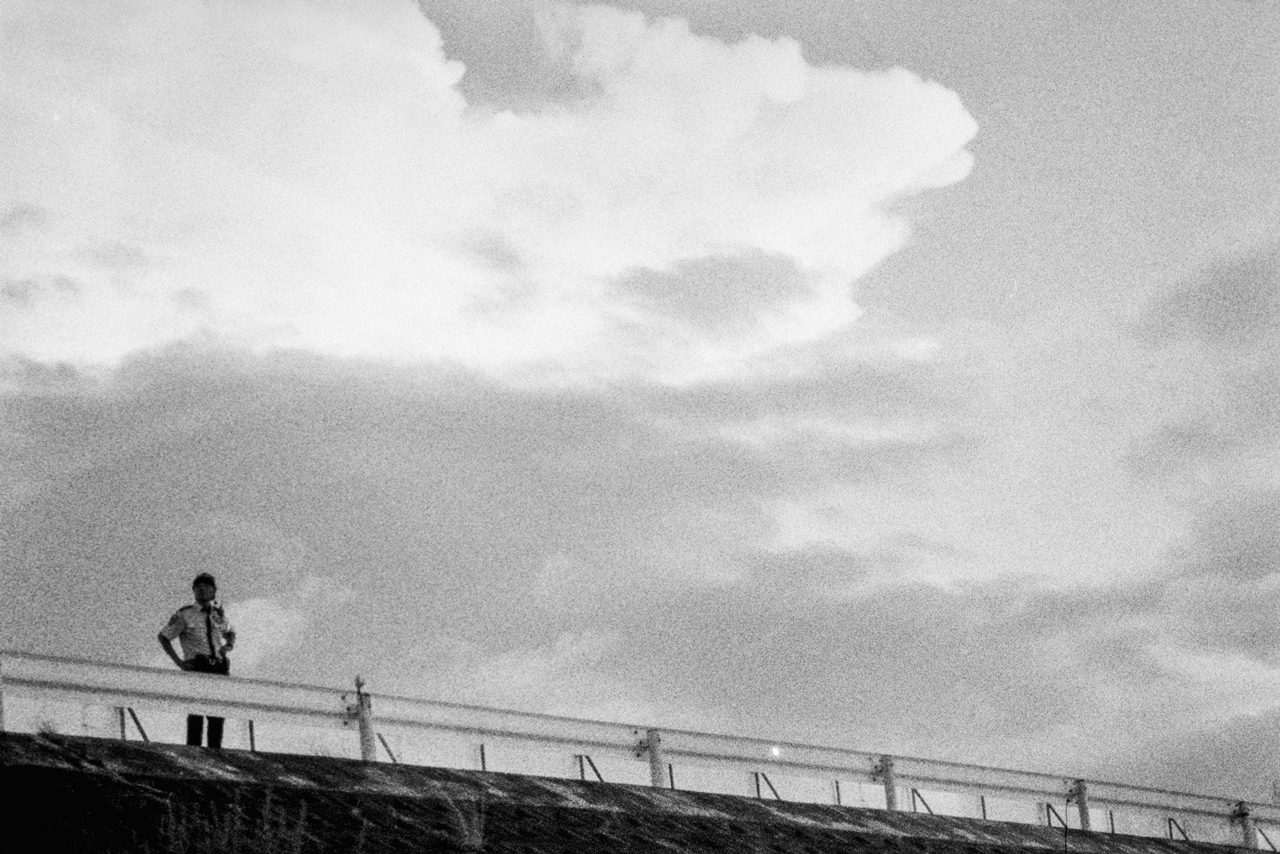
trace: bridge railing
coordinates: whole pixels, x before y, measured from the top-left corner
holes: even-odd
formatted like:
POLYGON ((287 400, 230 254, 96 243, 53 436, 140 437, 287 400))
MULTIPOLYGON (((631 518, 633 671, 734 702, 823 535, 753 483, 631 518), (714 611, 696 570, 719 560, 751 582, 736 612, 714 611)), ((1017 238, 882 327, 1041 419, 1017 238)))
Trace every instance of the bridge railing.
POLYGON ((359 680, 348 690, 237 677, 227 677, 13 652, 0 652, 0 731, 6 727, 5 707, 20 698, 115 708, 123 726, 125 710, 202 714, 250 720, 348 729, 357 735, 361 758, 376 761, 379 742, 394 761, 384 730, 426 738, 447 734, 477 740, 479 768, 485 768, 484 743, 519 744, 572 752, 586 780, 587 762, 598 777, 593 756, 646 764, 651 786, 676 788, 677 770, 691 766, 751 774, 759 797, 783 797, 769 775, 829 780, 832 801, 841 803, 841 781, 871 785, 882 792, 885 809, 918 809, 939 792, 970 798, 974 817, 987 817, 988 799, 1034 804, 1038 821, 1065 827, 1073 814, 1079 829, 1115 833, 1117 814, 1138 812, 1160 820, 1155 834, 1276 851, 1280 840, 1280 805, 1015 770, 830 747, 563 717, 365 692, 359 680))

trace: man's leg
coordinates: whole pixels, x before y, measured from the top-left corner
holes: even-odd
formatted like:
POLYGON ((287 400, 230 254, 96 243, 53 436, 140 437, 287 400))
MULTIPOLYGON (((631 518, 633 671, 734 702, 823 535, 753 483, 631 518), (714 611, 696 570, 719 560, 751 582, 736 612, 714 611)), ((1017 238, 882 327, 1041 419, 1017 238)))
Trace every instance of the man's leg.
MULTIPOLYGON (((202 739, 204 718, 200 715, 196 715, 192 714, 187 716, 187 730, 186 745, 200 746, 202 739)), ((212 722, 211 720, 210 734, 212 737, 212 722)))
POLYGON ((208 737, 207 746, 216 749, 221 749, 224 722, 224 718, 211 716, 207 718, 208 722, 208 737))
MULTIPOLYGON (((208 747, 216 749, 221 749, 224 722, 224 717, 208 717, 208 747)), ((224 657, 213 666, 212 672, 225 676, 229 675, 230 662, 224 657)))

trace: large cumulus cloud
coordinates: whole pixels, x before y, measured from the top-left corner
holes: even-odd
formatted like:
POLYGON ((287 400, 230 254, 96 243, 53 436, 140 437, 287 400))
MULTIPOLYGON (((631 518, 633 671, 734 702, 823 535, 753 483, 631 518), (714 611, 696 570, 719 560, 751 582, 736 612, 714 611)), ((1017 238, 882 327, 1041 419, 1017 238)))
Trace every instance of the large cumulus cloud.
POLYGON ((547 63, 562 65, 573 85, 558 100, 514 112, 465 101, 457 85, 464 69, 445 55, 439 33, 411 4, 268 3, 197 6, 137 1, 106 9, 28 2, 6 7, 3 70, 9 85, 1 143, 11 164, 0 186, 9 250, 1 273, 21 311, 5 311, 5 348, 43 358, 107 359, 207 329, 257 345, 294 344, 332 352, 448 358, 496 370, 531 362, 615 370, 622 365, 677 373, 841 327, 857 316, 849 282, 902 245, 909 225, 886 211, 895 198, 963 178, 975 125, 953 92, 901 70, 879 73, 810 65, 792 40, 749 38, 732 45, 695 34, 681 22, 599 7, 551 6, 539 20, 547 63), (745 261, 760 259, 766 273, 745 276, 749 309, 737 311, 712 348, 668 322, 685 305, 715 310, 717 297, 676 298, 657 308, 633 296, 638 275, 684 293, 733 286, 708 283, 709 259, 725 259, 722 277, 734 278, 745 261), (54 281, 75 281, 77 290, 55 291, 54 281))

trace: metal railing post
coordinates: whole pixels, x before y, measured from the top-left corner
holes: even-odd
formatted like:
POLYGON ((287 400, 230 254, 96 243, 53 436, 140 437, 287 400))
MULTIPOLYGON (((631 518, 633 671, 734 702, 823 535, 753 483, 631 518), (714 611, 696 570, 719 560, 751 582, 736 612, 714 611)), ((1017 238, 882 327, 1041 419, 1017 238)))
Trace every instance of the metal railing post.
POLYGON ((1080 829, 1084 831, 1091 831, 1091 825, 1087 783, 1082 779, 1078 779, 1073 782, 1069 792, 1068 802, 1074 802, 1077 806, 1080 819, 1080 829))
POLYGON ((660 745, 661 739, 659 731, 655 729, 647 729, 646 734, 651 780, 651 786, 662 788, 668 785, 670 774, 660 745))
POLYGON ((880 779, 883 784, 887 811, 894 811, 898 810, 896 777, 894 769, 894 758, 887 754, 881 756, 879 762, 875 767, 873 777, 880 779))
POLYGON ((356 703, 346 706, 347 720, 353 718, 357 721, 361 756, 362 761, 371 762, 376 761, 377 752, 376 747, 376 739, 373 723, 371 696, 364 691, 364 680, 358 675, 355 680, 356 692, 356 703))
POLYGON ((1247 803, 1240 802, 1235 805, 1231 814, 1231 824, 1239 828, 1239 837, 1243 847, 1256 851, 1259 847, 1258 832, 1247 803))
POLYGON ((655 788, 667 788, 669 774, 660 744, 661 740, 659 730, 651 728, 646 729, 645 734, 637 745, 635 755, 639 756, 647 753, 650 769, 651 786, 655 788))

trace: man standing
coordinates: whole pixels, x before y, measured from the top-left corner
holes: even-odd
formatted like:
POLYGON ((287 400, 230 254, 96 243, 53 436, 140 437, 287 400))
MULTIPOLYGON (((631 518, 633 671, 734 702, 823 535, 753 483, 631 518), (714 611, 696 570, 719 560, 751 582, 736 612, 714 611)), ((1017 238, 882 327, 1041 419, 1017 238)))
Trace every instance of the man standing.
MULTIPOLYGON (((200 573, 194 580, 192 586, 195 602, 179 609, 158 635, 159 642, 171 659, 181 670, 229 675, 229 662, 227 655, 233 648, 236 636, 221 605, 216 602, 216 581, 210 573, 200 573), (182 656, 178 656, 171 642, 176 638, 180 641, 182 656)), ((204 727, 204 716, 191 714, 187 721, 187 745, 200 746, 204 727)), ((209 716, 208 721, 208 747, 221 748, 224 718, 209 716)))

